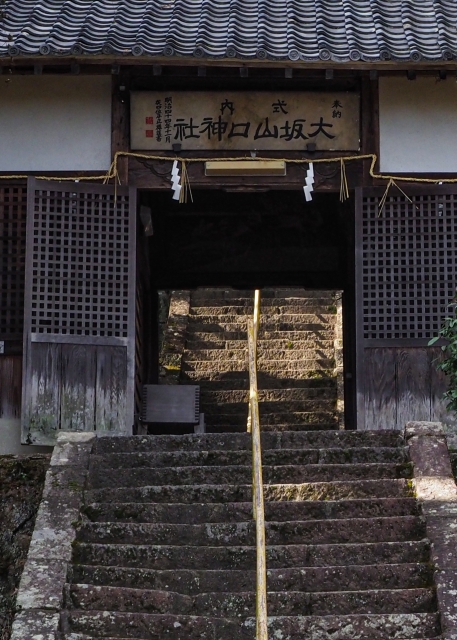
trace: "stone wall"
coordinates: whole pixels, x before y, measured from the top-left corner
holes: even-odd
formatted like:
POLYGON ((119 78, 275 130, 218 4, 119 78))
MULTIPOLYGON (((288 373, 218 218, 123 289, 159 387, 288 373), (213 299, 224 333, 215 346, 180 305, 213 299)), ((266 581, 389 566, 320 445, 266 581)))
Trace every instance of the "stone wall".
POLYGON ((36 514, 40 501, 46 473, 50 459, 50 455, 33 455, 29 456, 0 456, 0 640, 8 640, 10 636, 11 624, 14 613, 17 592, 35 522, 36 514))

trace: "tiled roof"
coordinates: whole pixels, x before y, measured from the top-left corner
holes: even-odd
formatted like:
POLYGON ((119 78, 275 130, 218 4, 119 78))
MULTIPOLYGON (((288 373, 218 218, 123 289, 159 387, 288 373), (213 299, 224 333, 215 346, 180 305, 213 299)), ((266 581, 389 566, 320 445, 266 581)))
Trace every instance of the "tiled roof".
POLYGON ((226 58, 348 62, 353 61, 429 61, 457 59, 457 0, 7 0, 0 23, 0 56, 76 55, 193 56, 197 58, 226 58))

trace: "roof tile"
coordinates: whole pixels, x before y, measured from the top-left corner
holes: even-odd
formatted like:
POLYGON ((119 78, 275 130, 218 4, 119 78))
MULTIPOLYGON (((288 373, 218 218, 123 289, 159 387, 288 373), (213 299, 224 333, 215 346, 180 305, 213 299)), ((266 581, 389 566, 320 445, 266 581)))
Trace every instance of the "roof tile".
POLYGON ((17 55, 83 55, 118 54, 122 55, 220 57, 259 58, 341 62, 363 60, 434 61, 457 58, 457 0, 6 0, 5 17, 0 20, 0 56, 17 55))

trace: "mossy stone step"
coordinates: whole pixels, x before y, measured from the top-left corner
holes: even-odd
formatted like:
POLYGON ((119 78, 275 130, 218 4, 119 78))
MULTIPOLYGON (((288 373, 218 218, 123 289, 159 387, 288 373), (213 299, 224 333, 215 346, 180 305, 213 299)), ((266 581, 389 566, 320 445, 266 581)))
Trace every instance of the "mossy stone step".
MULTIPOLYGON (((136 467, 119 469, 100 468, 95 461, 89 471, 87 487, 91 489, 125 487, 138 487, 149 485, 161 486, 196 485, 207 484, 211 485, 246 484, 250 482, 252 477, 252 465, 196 466, 188 466, 161 468, 136 467)), ((329 464, 289 465, 265 466, 263 470, 264 484, 277 484, 290 483, 299 484, 307 482, 328 482, 333 481, 408 478, 412 476, 412 463, 402 462, 400 463, 375 463, 329 464)))
MULTIPOLYGON (((319 386, 317 387, 266 389, 259 389, 258 393, 259 403, 276 402, 297 402, 311 400, 336 400, 336 391, 334 387, 330 386, 324 387, 319 386)), ((247 403, 249 396, 248 390, 244 390, 216 391, 205 388, 201 390, 200 397, 201 402, 212 403, 247 403)))
MULTIPOLYGON (((191 504, 197 502, 205 503, 246 502, 252 500, 252 484, 238 485, 218 485, 195 485, 169 486, 159 485, 119 488, 110 487, 99 489, 87 489, 85 493, 87 503, 98 502, 135 502, 182 503, 191 504)), ((412 497, 413 493, 411 482, 405 479, 390 479, 372 480, 317 482, 294 484, 264 485, 264 495, 266 501, 311 500, 339 500, 377 497, 381 498, 390 497, 412 497)))
MULTIPOLYGON (((78 529, 78 540, 84 542, 96 542, 100 544, 142 544, 146 539, 152 545, 162 544, 182 546, 226 546, 255 545, 255 523, 251 521, 228 523, 208 523, 203 525, 139 523, 110 523, 108 527, 103 523, 84 522, 78 529)), ((383 518, 361 518, 311 521, 267 522, 265 528, 267 545, 302 544, 337 544, 353 542, 369 542, 382 541, 387 542, 417 540, 425 537, 425 524, 422 519, 414 516, 400 516, 383 518)))
MULTIPOLYGON (((94 454, 115 453, 125 453, 137 451, 149 452, 168 451, 186 451, 231 450, 252 450, 252 435, 245 432, 238 434, 201 434, 149 436, 100 436, 95 441, 93 449, 94 454)), ((392 429, 375 431, 324 431, 317 433, 311 432, 266 433, 261 435, 262 446, 263 450, 279 449, 284 448, 322 448, 391 447, 404 447, 403 433, 392 429)))
MULTIPOLYGON (((216 503, 194 504, 120 503, 91 503, 84 508, 84 514, 91 522, 124 522, 192 524, 245 521, 253 516, 252 502, 245 502, 221 504, 216 503)), ((417 501, 411 498, 372 498, 368 500, 364 499, 320 502, 309 500, 299 501, 265 502, 265 516, 267 520, 277 521, 334 519, 356 517, 418 516, 419 512, 417 501)))
MULTIPOLYGON (((140 467, 155 468, 166 468, 173 467, 239 465, 249 466, 253 454, 247 450, 238 451, 212 450, 203 452, 190 451, 174 452, 141 452, 118 454, 93 455, 91 459, 92 468, 111 468, 115 469, 140 467)), ((284 465, 346 464, 401 463, 407 461, 407 448, 361 448, 334 449, 282 449, 264 450, 262 454, 262 460, 264 467, 284 465)))
MULTIPOLYGON (((74 547, 73 554, 74 563, 70 570, 72 582, 88 582, 92 584, 125 585, 130 581, 137 587, 151 584, 149 570, 176 572, 178 567, 180 571, 189 570, 238 570, 247 571, 255 569, 256 557, 256 549, 252 546, 221 546, 149 545, 144 543, 140 545, 87 543, 78 542, 74 547)), ((327 566, 339 567, 363 565, 404 564, 428 563, 431 545, 427 539, 410 541, 336 544, 270 545, 267 549, 267 570, 302 567, 320 567, 325 574, 327 566)))
MULTIPOLYGON (((66 603, 69 609, 107 610, 150 613, 148 614, 167 613, 203 616, 232 617, 242 617, 255 615, 255 576, 252 574, 248 590, 244 590, 240 582, 237 586, 237 590, 229 594, 228 590, 210 592, 203 583, 192 596, 171 590, 176 587, 167 585, 166 589, 149 589, 87 585, 68 585, 66 603)), ((377 589, 375 585, 364 591, 361 583, 359 590, 342 592, 336 591, 311 593, 298 589, 276 590, 274 586, 270 587, 267 596, 268 612, 270 616, 294 615, 298 611, 303 615, 333 615, 336 609, 338 614, 371 613, 413 613, 433 611, 436 607, 436 598, 432 589, 414 588, 377 589)), ((361 582, 365 579, 369 580, 371 571, 366 574, 360 574, 361 582)), ((234 572, 238 577, 240 572, 234 572)))
MULTIPOLYGON (((299 591, 303 593, 358 591, 376 589, 416 589, 433 587, 433 569, 425 564, 413 563, 371 565, 357 564, 353 565, 349 562, 343 566, 312 567, 306 566, 269 568, 267 572, 267 588, 269 592, 280 592, 299 591)), ((122 569, 116 566, 82 566, 73 570, 72 579, 77 585, 82 577, 86 584, 116 588, 136 589, 176 593, 181 595, 195 597, 202 593, 232 593, 255 592, 256 576, 255 563, 248 569, 187 569, 163 570, 140 568, 122 569)))
MULTIPOLYGON (((122 612, 69 610, 62 614, 62 626, 66 632, 83 633, 101 638, 115 635, 136 638, 166 637, 170 640, 194 639, 209 640, 228 640, 247 638, 251 640, 255 627, 255 618, 249 618, 243 622, 235 619, 231 619, 165 614, 153 614, 122 612)), ((305 638, 319 638, 319 640, 347 640, 386 640, 390 638, 417 640, 423 637, 431 638, 440 634, 439 616, 435 613, 413 613, 409 614, 369 614, 314 616, 273 616, 269 618, 269 632, 276 638, 281 631, 289 640, 305 640, 305 638)))

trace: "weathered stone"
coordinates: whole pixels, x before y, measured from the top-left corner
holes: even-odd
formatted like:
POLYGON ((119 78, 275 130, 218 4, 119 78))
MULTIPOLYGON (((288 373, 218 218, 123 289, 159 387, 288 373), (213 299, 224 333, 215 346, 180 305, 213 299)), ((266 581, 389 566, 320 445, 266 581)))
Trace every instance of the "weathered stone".
POLYGON ((59 611, 62 605, 63 599, 63 586, 66 580, 67 566, 67 560, 50 560, 42 561, 28 558, 21 579, 17 600, 17 606, 19 610, 33 610, 35 609, 59 611))
MULTIPOLYGON (((133 468, 117 469, 94 467, 90 472, 88 484, 91 489, 103 488, 115 485, 123 487, 132 487, 144 485, 184 485, 247 484, 251 482, 252 470, 250 466, 234 465, 218 466, 214 465, 203 467, 194 466, 165 468, 133 468)), ((288 481, 298 484, 306 482, 316 482, 375 479, 394 479, 400 477, 407 478, 411 476, 411 469, 408 463, 390 463, 362 464, 335 464, 331 465, 321 464, 265 466, 263 473, 264 484, 280 484, 288 481)))
POLYGON ((413 483, 415 494, 419 500, 426 501, 433 501, 440 500, 448 502, 453 501, 457 501, 457 491, 454 479, 446 477, 442 478, 438 477, 415 477, 413 483))
MULTIPOLYGON (((422 538, 425 534, 425 525, 422 519, 411 516, 405 516, 398 518, 377 518, 365 519, 280 522, 266 522, 266 537, 268 545, 295 544, 305 544, 354 542, 395 541, 422 538)), ((102 523, 84 523, 78 533, 78 539, 85 542, 132 544, 140 544, 146 539, 152 544, 187 544, 216 546, 227 545, 249 545, 255 543, 255 527, 252 521, 228 524, 222 523, 196 525, 117 523, 110 523, 109 527, 102 523)))
MULTIPOLYGON (((349 563, 342 566, 269 568, 267 574, 268 591, 286 593, 295 591, 304 593, 365 590, 370 589, 414 589, 433 586, 433 572, 431 567, 424 564, 416 563, 411 564, 353 565, 349 563)), ((232 568, 224 569, 184 569, 162 570, 153 569, 92 566, 79 565, 73 569, 72 578, 82 584, 86 583, 100 586, 157 591, 161 592, 166 590, 191 596, 196 596, 201 593, 218 592, 228 593, 245 592, 255 592, 255 562, 251 563, 249 570, 232 568)), ((356 551, 353 546, 352 551, 355 560, 356 551)))
POLYGON ((442 423, 438 422, 416 421, 411 421, 406 423, 405 432, 405 436, 407 440, 414 436, 444 436, 444 429, 442 423))
POLYGON ((218 638, 222 640, 233 640, 233 638, 244 638, 252 640, 250 630, 242 627, 240 622, 229 619, 165 614, 123 613, 106 611, 99 612, 69 611, 66 615, 66 625, 73 631, 87 633, 96 637, 104 637, 108 635, 114 635, 131 638, 160 638, 165 637, 170 640, 194 639, 211 640, 218 638))
POLYGON ((93 436, 89 439, 88 437, 84 442, 73 441, 58 440, 53 452, 51 463, 52 466, 65 466, 70 465, 83 467, 87 466, 91 446, 94 438, 93 434, 77 434, 80 435, 88 435, 93 436))
MULTIPOLYGON (((179 524, 198 524, 216 522, 228 522, 248 520, 252 517, 252 502, 216 504, 169 504, 129 503, 95 503, 85 506, 84 515, 94 522, 165 522, 179 524)), ((373 498, 369 500, 315 501, 309 500, 299 501, 265 502, 265 516, 268 521, 319 520, 326 518, 377 517, 419 515, 416 499, 373 498)))
MULTIPOLYGON (((95 444, 85 504, 75 544, 61 622, 62 640, 86 640, 99 637, 137 638, 166 637, 172 640, 253 638, 252 618, 255 610, 255 527, 252 519, 249 434, 204 435, 196 436, 101 439, 95 444)), ((275 640, 363 640, 374 639, 415 640, 436 636, 439 632, 430 552, 424 522, 411 495, 411 482, 399 476, 410 474, 400 433, 291 432, 263 434, 266 513, 268 603, 270 616, 270 636, 275 640), (320 480, 303 483, 303 477, 320 480)))
POLYGON ((59 614, 55 612, 37 611, 28 611, 24 612, 19 612, 16 616, 12 627, 11 640, 55 640, 59 622, 59 614))
POLYGON ((455 566, 454 568, 444 568, 438 571, 436 576, 437 588, 437 596, 441 620, 442 629, 445 635, 449 632, 457 634, 457 574, 455 566))
MULTIPOLYGON (((308 616, 274 617, 269 620, 269 631, 273 637, 280 637, 284 640, 297 640, 301 638, 311 638, 315 640, 366 640, 384 640, 388 638, 393 640, 414 639, 435 636, 440 633, 438 615, 431 613, 419 613, 417 614, 390 614, 347 616, 326 616, 320 617, 308 616)), ((246 628, 252 630, 255 626, 255 619, 244 622, 246 628)))
MULTIPOLYGON (((116 502, 134 502, 179 503, 190 504, 196 502, 209 502, 213 503, 228 502, 246 502, 252 498, 252 485, 230 485, 220 486, 216 485, 148 486, 110 489, 111 488, 90 490, 85 493, 87 503, 109 501, 116 502)), ((403 479, 380 480, 366 480, 268 485, 264 485, 264 495, 266 500, 276 501, 289 500, 335 500, 377 497, 413 497, 413 488, 408 481, 403 479)))
MULTIPOLYGON (((211 570, 228 569, 254 570, 255 564, 255 547, 238 547, 143 545, 130 545, 77 543, 74 549, 74 558, 76 565, 72 567, 74 581, 87 582, 93 579, 93 564, 97 573, 104 572, 112 579, 126 568, 138 569, 151 568, 156 570, 196 569, 207 569, 211 570)), ((304 545, 277 545, 267 547, 267 565, 269 569, 278 568, 314 566, 333 566, 411 563, 428 562, 430 554, 429 542, 425 540, 418 541, 361 543, 304 545)), ((137 580, 135 571, 132 579, 137 580)))
POLYGON ((408 441, 411 460, 415 467, 415 477, 445 477, 452 478, 452 471, 445 436, 440 436, 421 435, 410 437, 408 441))
POLYGON ((427 517, 425 518, 432 517, 457 518, 457 502, 445 502, 439 501, 428 500, 423 502, 421 506, 423 514, 427 517))
POLYGON ((436 611, 436 597, 434 591, 430 589, 419 588, 415 589, 398 589, 366 590, 339 592, 340 591, 310 594, 310 615, 346 615, 383 613, 387 611, 391 614, 432 612, 436 611))
POLYGON ((67 600, 67 606, 72 609, 84 609, 88 610, 140 612, 150 614, 163 613, 161 614, 171 613, 184 615, 195 614, 193 598, 172 591, 168 585, 166 590, 158 590, 134 588, 123 588, 104 586, 96 586, 88 584, 80 584, 76 585, 68 585, 67 600))
POLYGON ((12 638, 28 640, 43 640, 48 637, 55 640, 59 618, 58 612, 62 605, 62 594, 67 572, 67 562, 71 559, 72 544, 75 537, 74 520, 78 520, 90 451, 94 434, 87 434, 63 432, 59 434, 46 477, 42 500, 39 509, 17 598, 18 606, 23 607, 24 611, 16 616, 13 626, 12 638), (54 614, 47 610, 54 610, 54 614))
MULTIPOLYGON (((98 437, 94 446, 94 453, 100 454, 138 452, 181 451, 236 450, 242 449, 251 451, 252 445, 252 436, 245 432, 241 433, 210 434, 196 435, 136 436, 98 437)), ((403 438, 401 432, 392 430, 374 432, 354 431, 328 431, 320 433, 305 431, 301 432, 275 433, 262 434, 262 446, 263 450, 282 448, 288 449, 293 448, 323 448, 388 447, 392 448, 404 445, 403 438)))

